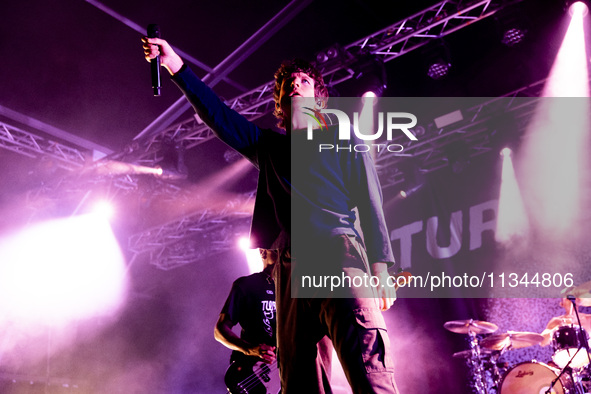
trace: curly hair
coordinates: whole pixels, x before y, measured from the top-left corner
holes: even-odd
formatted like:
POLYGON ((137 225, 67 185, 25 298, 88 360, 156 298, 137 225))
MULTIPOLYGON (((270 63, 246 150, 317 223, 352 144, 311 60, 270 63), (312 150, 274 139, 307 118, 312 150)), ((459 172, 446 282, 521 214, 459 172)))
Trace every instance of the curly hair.
MULTIPOLYGON (((273 96, 276 104, 279 103, 279 97, 283 81, 294 73, 300 72, 309 75, 314 81, 315 97, 321 99, 322 103, 325 103, 328 98, 328 91, 321 73, 311 62, 297 58, 288 61, 284 61, 274 75, 275 81, 273 96)), ((286 125, 286 121, 284 113, 281 110, 278 105, 276 105, 273 115, 279 120, 278 127, 285 129, 286 125)))

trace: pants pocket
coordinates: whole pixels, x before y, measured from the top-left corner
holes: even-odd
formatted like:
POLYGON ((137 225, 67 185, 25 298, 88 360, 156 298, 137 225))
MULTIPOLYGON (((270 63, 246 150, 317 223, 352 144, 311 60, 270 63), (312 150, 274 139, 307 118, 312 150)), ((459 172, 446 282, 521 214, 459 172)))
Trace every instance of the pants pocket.
POLYGON ((366 308, 354 310, 358 330, 362 357, 367 373, 384 372, 394 372, 394 367, 391 355, 390 342, 384 319, 380 311, 366 308))

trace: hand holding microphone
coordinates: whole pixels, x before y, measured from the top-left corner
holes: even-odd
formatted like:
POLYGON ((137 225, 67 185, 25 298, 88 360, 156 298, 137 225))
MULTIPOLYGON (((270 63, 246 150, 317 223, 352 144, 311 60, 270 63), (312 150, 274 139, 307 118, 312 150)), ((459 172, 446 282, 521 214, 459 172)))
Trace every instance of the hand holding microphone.
MULTIPOLYGON (((179 55, 174 51, 167 41, 157 37, 148 37, 142 37, 144 53, 146 60, 152 64, 152 76, 154 92, 155 95, 159 95, 159 81, 155 80, 156 76, 159 77, 159 65, 162 65, 172 75, 179 71, 183 65, 183 61, 179 55), (159 59, 159 61, 152 62, 152 59, 159 59), (154 65, 158 63, 158 67, 154 65), (156 74, 157 69, 158 73, 156 74)), ((156 25, 149 25, 148 32, 150 36, 150 28, 156 25)))
MULTIPOLYGON (((161 83, 160 74, 160 58, 159 54, 150 60, 151 66, 152 86, 154 90, 154 96, 160 96, 161 83)), ((155 24, 150 24, 147 29, 147 34, 148 38, 161 38, 160 30, 159 26, 155 24)))

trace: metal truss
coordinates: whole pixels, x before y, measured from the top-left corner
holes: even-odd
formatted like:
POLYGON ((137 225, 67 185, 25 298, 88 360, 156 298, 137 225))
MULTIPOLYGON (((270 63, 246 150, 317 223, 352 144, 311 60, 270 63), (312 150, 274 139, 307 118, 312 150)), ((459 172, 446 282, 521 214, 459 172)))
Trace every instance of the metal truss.
POLYGON ((420 12, 402 20, 380 31, 353 43, 347 47, 348 51, 354 54, 363 51, 379 56, 383 61, 387 62, 422 46, 435 39, 443 37, 465 27, 494 14, 505 7, 519 2, 521 0, 502 0, 494 1, 490 0, 470 1, 449 1, 445 0, 438 3, 420 12))
POLYGON ((82 151, 22 130, 6 123, 0 122, 0 147, 35 159, 46 157, 55 159, 59 167, 69 170, 81 168, 92 153, 88 151, 82 151))
MULTIPOLYGON (((328 86, 334 86, 353 77, 355 72, 352 67, 359 55, 372 55, 385 63, 423 46, 432 41, 457 31, 489 16, 506 7, 523 0, 482 0, 478 1, 444 0, 426 9, 345 47, 337 62, 321 67, 328 86)), ((213 138, 213 132, 199 119, 194 117, 165 129, 161 133, 144 142, 144 148, 133 151, 135 159, 147 165, 153 154, 152 150, 158 140, 169 139, 183 142, 187 150, 213 138)), ((228 101, 227 105, 240 113, 251 121, 269 113, 273 108, 273 92, 274 82, 271 81, 228 101)))
MULTIPOLYGON (((345 47, 345 55, 340 57, 339 62, 323 70, 329 84, 335 85, 351 78, 355 74, 351 67, 358 55, 369 54, 376 56, 384 62, 390 61, 426 44, 434 39, 442 37, 485 18, 505 7, 517 3, 523 0, 482 0, 478 1, 444 0, 426 9, 345 47)), ((86 156, 79 151, 0 123, 2 133, 0 142, 3 147, 34 158, 39 154, 49 155, 56 158, 67 168, 82 166, 86 156)), ((143 143, 143 147, 136 141, 127 154, 122 154, 145 166, 153 166, 157 153, 153 151, 159 147, 159 141, 167 139, 183 142, 185 148, 189 149, 213 138, 211 130, 196 116, 168 128, 160 134, 143 143)), ((273 92, 274 82, 270 81, 227 102, 228 106, 234 109, 252 121, 270 112, 273 108, 273 92)))
POLYGON ((460 141, 465 146, 467 159, 481 155, 497 148, 495 137, 498 131, 488 122, 493 122, 501 116, 511 116, 518 121, 512 125, 516 128, 511 131, 516 138, 520 137, 531 115, 540 99, 539 96, 545 79, 534 84, 524 87, 500 97, 489 99, 469 108, 458 108, 462 113, 463 120, 445 127, 437 127, 433 120, 413 130, 420 141, 411 141, 405 137, 399 135, 389 143, 402 145, 404 148, 401 154, 393 154, 384 149, 377 152, 376 165, 383 188, 403 183, 406 179, 403 162, 409 157, 413 158, 413 164, 422 173, 429 173, 448 166, 450 162, 446 148, 460 141))
POLYGON ((130 263, 134 261, 141 256, 147 256, 151 264, 163 270, 169 270, 230 249, 235 243, 238 235, 247 233, 249 226, 255 194, 255 190, 245 194, 240 198, 230 201, 220 211, 204 210, 184 217, 179 220, 134 235, 129 238, 128 249, 132 255, 130 263))

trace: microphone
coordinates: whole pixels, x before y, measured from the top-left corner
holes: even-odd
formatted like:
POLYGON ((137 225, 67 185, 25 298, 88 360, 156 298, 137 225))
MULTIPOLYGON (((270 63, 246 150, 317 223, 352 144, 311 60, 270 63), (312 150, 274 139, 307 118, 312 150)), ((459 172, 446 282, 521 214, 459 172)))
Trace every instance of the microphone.
MULTIPOLYGON (((154 96, 160 96, 161 85, 160 70, 160 56, 156 56, 155 58, 151 60, 151 75, 153 91, 154 91, 154 96)), ((159 26, 155 24, 149 24, 147 30, 147 34, 148 38, 161 38, 161 34, 159 26)))
POLYGON ((574 303, 575 303, 576 299, 577 298, 573 295, 568 294, 566 298, 570 301, 574 303))

